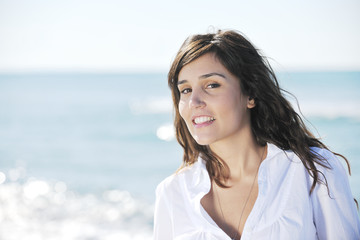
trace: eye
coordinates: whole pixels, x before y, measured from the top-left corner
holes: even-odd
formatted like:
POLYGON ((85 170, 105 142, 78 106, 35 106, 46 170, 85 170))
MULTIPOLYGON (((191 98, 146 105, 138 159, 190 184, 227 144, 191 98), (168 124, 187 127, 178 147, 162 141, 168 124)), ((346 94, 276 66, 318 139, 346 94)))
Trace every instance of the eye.
POLYGON ((181 90, 180 91, 181 94, 186 94, 191 92, 191 89, 189 88, 185 88, 181 90))
POLYGON ((210 83, 212 84, 208 84, 207 87, 208 88, 213 89, 211 88, 216 88, 220 87, 220 84, 216 83, 210 83))

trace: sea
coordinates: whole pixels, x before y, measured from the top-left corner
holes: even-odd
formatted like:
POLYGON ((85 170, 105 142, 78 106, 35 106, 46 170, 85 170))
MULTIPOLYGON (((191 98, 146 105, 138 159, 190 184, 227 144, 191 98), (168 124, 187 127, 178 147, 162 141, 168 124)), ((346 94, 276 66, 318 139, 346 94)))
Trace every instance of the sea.
MULTIPOLYGON (((167 85, 167 73, 19 73, 15 74, 0 74, 0 240, 7 240, 135 240, 151 239, 156 186, 163 179, 177 170, 182 160, 182 150, 174 138, 171 95, 167 85)), ((360 72, 279 72, 277 76, 282 88, 293 94, 286 93, 286 97, 303 116, 308 127, 332 150, 346 156, 350 163, 352 174, 349 178, 354 197, 360 199, 360 72)))

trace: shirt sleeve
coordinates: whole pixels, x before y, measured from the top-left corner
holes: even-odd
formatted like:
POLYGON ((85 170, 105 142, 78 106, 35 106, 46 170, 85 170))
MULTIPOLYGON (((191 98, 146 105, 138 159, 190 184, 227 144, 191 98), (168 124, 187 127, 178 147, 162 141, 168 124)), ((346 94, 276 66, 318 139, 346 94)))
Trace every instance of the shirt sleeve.
POLYGON ((343 166, 336 156, 327 150, 322 149, 317 152, 328 160, 331 169, 324 168, 320 166, 317 168, 324 174, 319 176, 323 181, 325 176, 328 188, 323 184, 317 184, 311 195, 312 205, 313 203, 314 221, 316 227, 318 238, 321 240, 334 240, 342 239, 351 240, 360 239, 360 225, 359 216, 353 196, 351 192, 347 174, 343 166))
POLYGON ((153 239, 156 240, 169 240, 173 239, 172 221, 169 203, 166 193, 164 185, 165 185, 165 182, 161 182, 158 186, 156 190, 156 198, 154 216, 154 226, 153 239))

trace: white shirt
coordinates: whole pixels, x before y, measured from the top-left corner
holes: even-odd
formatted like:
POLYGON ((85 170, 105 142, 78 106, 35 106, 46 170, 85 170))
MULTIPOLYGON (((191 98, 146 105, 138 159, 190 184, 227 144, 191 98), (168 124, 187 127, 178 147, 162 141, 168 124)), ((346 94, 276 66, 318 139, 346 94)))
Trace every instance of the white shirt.
MULTIPOLYGON (((312 180, 299 158, 291 151, 284 151, 269 143, 267 156, 260 166, 258 173, 258 183, 259 189, 257 199, 250 214, 246 220, 241 239, 246 240, 250 239, 263 240, 273 239, 280 240, 284 239, 301 240, 324 239, 345 240, 360 239, 360 224, 355 203, 350 188, 346 172, 340 161, 330 152, 324 149, 314 148, 312 149, 327 159, 332 169, 328 169, 317 165, 318 169, 325 175, 328 185, 331 198, 329 197, 327 187, 323 184, 317 184, 313 192, 309 196, 312 180)), ((209 192, 211 184, 204 160, 199 159, 196 163, 167 178, 158 185, 156 192, 156 199, 154 221, 154 240, 230 240, 229 236, 216 224, 203 208, 200 202, 203 196, 209 192)))

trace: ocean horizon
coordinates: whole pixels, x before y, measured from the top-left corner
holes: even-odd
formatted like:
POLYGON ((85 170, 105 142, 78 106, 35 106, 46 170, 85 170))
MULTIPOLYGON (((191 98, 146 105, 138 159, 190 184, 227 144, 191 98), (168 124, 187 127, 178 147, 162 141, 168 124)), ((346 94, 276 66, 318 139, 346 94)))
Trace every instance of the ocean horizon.
MULTIPOLYGON (((168 89, 166 73, 68 73, 0 74, 0 240, 25 239, 74 239, 78 240, 99 239, 103 240, 122 239, 150 239, 152 235, 153 213, 156 186, 162 180, 176 171, 181 164, 182 158, 182 149, 176 141, 173 132, 173 113, 170 90, 168 89)), ((286 95, 291 103, 296 107, 298 102, 306 123, 313 133, 323 141, 331 150, 344 155, 350 161, 352 172, 350 183, 354 197, 360 200, 360 142, 360 72, 278 72, 277 76, 281 87, 296 96, 286 95)))

